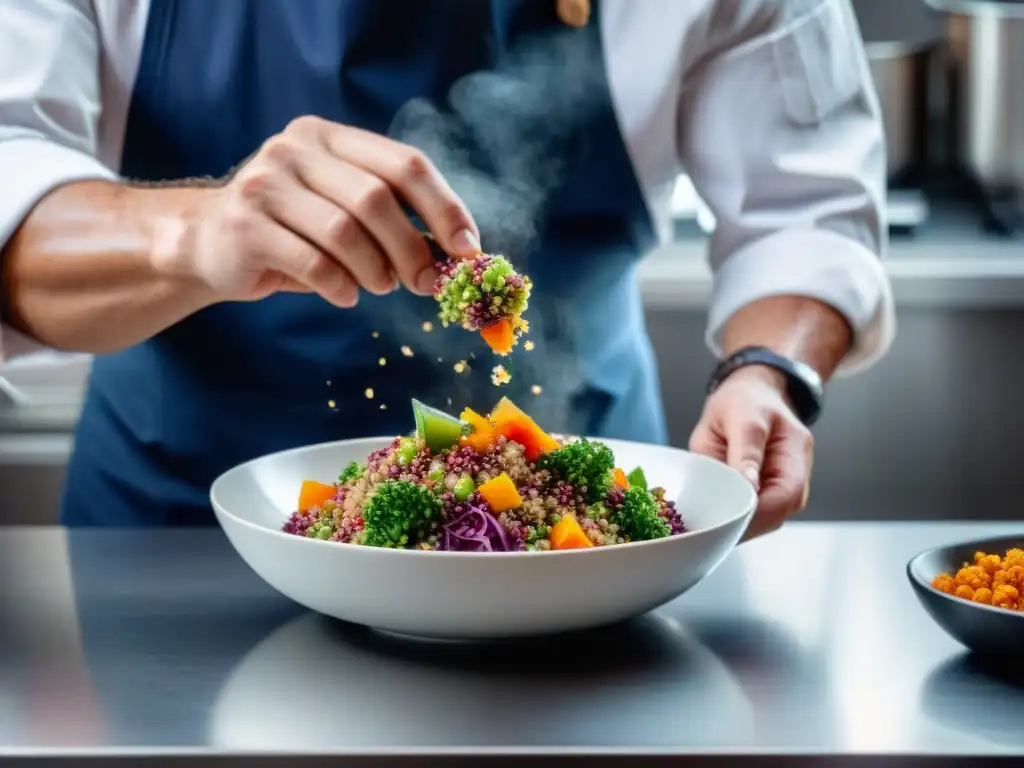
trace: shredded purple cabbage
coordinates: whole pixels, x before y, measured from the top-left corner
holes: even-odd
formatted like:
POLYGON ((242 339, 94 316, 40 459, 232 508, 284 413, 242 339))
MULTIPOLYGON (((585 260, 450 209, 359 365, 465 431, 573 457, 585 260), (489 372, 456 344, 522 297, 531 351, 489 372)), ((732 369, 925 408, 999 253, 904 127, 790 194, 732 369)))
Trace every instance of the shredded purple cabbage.
POLYGON ((467 511, 444 526, 440 549, 448 551, 481 552, 505 552, 515 550, 517 542, 512 542, 499 521, 484 507, 473 505, 467 511))

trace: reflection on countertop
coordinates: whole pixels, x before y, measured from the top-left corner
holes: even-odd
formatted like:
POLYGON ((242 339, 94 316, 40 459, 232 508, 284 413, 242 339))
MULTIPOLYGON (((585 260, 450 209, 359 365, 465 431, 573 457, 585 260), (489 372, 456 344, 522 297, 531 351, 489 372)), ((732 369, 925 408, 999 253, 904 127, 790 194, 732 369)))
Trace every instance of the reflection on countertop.
POLYGON ((920 548, 1011 531, 1008 526, 973 524, 796 524, 737 549, 706 581, 657 612, 606 630, 522 642, 457 645, 403 641, 310 614, 269 589, 233 552, 220 531, 63 531, 56 529, 0 529, 0 644, 0 754, 101 755, 126 748, 141 756, 170 748, 189 750, 186 757, 270 750, 283 757, 332 753, 341 761, 359 751, 403 752, 411 758, 431 752, 531 749, 556 756, 560 750, 655 754, 795 755, 815 752, 821 766, 842 755, 956 755, 983 760, 1024 750, 1024 696, 1016 677, 981 668, 928 618, 905 581, 904 565, 920 548))
POLYGON ((221 750, 287 750, 295 747, 295 722, 279 713, 301 711, 307 749, 326 752, 342 744, 350 748, 481 747, 505 745, 513 733, 519 746, 642 748, 672 747, 683 739, 690 748, 712 748, 723 743, 754 747, 754 712, 740 684, 719 658, 674 620, 657 613, 603 630, 566 636, 560 644, 572 648, 571 655, 552 653, 552 640, 486 644, 468 649, 460 644, 412 643, 307 613, 276 630, 252 649, 231 673, 212 707, 209 738, 221 750), (457 728, 438 728, 438 713, 457 714, 457 728), (394 701, 401 701, 401 721, 380 714, 394 710, 394 701), (333 727, 338 721, 346 723, 343 736, 333 727), (629 705, 642 698, 643 706, 629 705))

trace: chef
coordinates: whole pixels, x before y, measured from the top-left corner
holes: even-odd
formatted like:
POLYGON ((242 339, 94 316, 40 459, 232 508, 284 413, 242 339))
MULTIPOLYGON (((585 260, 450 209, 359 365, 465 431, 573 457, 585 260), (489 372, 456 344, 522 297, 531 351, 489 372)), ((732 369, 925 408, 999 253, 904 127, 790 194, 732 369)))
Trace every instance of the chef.
POLYGON ((708 258, 715 273, 706 340, 721 362, 708 373, 708 399, 689 446, 737 467, 760 491, 760 505, 750 536, 774 529, 806 503, 812 462, 811 426, 821 410, 823 381, 870 367, 889 349, 895 326, 890 289, 879 259, 885 248, 883 138, 877 101, 850 0, 302 0, 211 2, 207 0, 0 0, 0 229, 5 357, 40 347, 96 354, 67 476, 62 520, 78 526, 161 526, 209 524, 208 485, 227 467, 262 454, 309 443, 408 431, 410 396, 444 407, 486 407, 507 392, 553 430, 655 442, 668 440, 654 356, 645 330, 636 270, 638 259, 669 235, 667 204, 676 178, 685 171, 717 219, 708 258), (420 231, 429 231, 450 259, 500 249, 535 282, 528 316, 535 351, 516 350, 507 391, 496 390, 487 374, 494 359, 464 331, 430 326, 436 263, 420 231))

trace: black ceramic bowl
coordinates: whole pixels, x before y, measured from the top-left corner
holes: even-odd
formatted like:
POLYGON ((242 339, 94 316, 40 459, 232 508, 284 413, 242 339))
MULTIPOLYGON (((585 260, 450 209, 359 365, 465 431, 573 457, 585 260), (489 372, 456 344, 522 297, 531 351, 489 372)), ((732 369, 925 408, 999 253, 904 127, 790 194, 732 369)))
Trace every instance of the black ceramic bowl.
POLYGON ((1024 534, 1013 536, 974 541, 928 550, 917 555, 907 564, 907 573, 914 590, 925 609, 945 631, 969 649, 980 654, 999 656, 1024 652, 1024 612, 1012 611, 972 602, 949 595, 933 588, 931 584, 934 577, 944 572, 953 574, 967 562, 972 562, 976 551, 1002 555, 1012 548, 1024 548, 1024 534))

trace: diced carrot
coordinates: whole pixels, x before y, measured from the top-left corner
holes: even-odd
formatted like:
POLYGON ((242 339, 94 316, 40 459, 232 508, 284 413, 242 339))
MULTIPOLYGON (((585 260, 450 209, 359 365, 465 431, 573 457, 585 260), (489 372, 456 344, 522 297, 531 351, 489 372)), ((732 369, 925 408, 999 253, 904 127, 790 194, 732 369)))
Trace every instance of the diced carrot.
POLYGON ((549 538, 552 550, 563 550, 590 547, 594 546, 573 515, 565 515, 550 530, 549 538))
POLYGON ((625 490, 629 489, 630 485, 626 475, 621 468, 615 468, 614 473, 614 483, 625 490))
POLYGON ((300 511, 305 512, 315 507, 321 507, 325 502, 334 498, 336 494, 336 489, 333 485, 328 485, 312 480, 305 480, 302 484, 299 496, 298 507, 300 511))
POLYGON ((561 447, 558 442, 538 426, 530 417, 507 398, 502 398, 491 412, 490 419, 498 434, 524 446, 526 459, 532 461, 561 447))
POLYGON ((514 327, 512 321, 506 318, 481 329, 480 334, 483 339, 495 354, 504 356, 511 352, 515 343, 514 327))
POLYGON ((472 448, 480 453, 484 453, 490 449, 496 441, 498 436, 494 426, 483 416, 469 408, 465 408, 460 415, 460 419, 471 426, 472 432, 461 439, 461 444, 472 448))
POLYGON ((481 497, 491 508, 496 515, 522 506, 522 499, 518 492, 514 483, 506 473, 503 473, 479 486, 477 490, 481 497))

